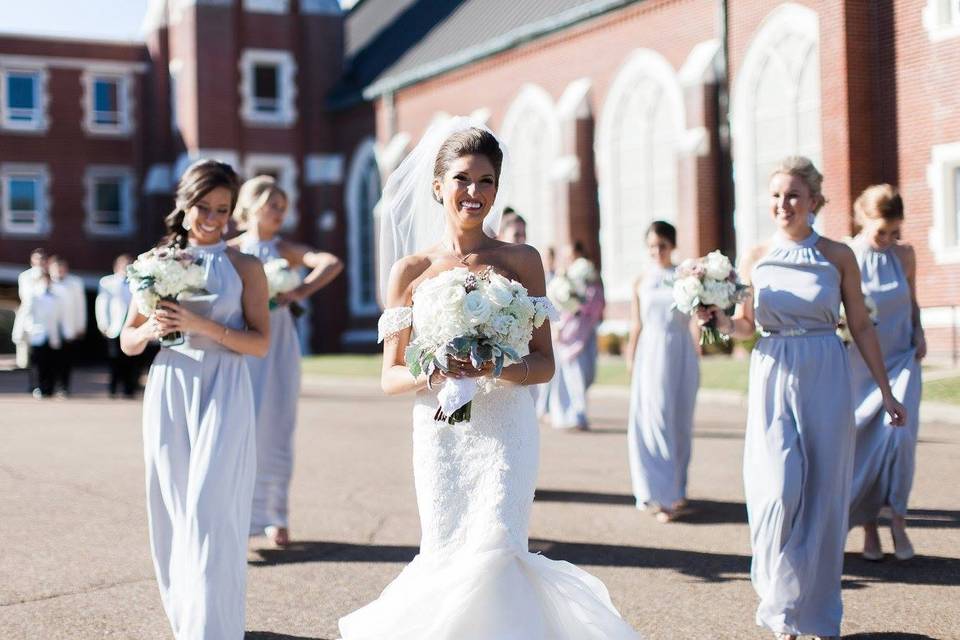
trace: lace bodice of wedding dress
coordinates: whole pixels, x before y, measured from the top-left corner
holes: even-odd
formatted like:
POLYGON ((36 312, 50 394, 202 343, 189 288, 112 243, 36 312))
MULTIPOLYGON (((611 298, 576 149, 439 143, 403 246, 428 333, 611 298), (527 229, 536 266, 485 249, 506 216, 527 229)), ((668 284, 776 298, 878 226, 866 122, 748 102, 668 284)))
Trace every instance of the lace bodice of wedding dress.
MULTIPOLYGON (((539 430, 532 397, 528 388, 501 381, 490 393, 480 393, 474 398, 471 421, 453 425, 434 421, 437 406, 436 389, 418 392, 413 409, 413 455, 415 484, 422 531, 420 553, 376 601, 340 620, 342 640, 634 640, 640 637, 620 618, 602 582, 571 564, 528 553, 528 527, 539 465, 539 430)), ((412 324, 413 315, 408 308, 388 309, 380 321, 381 334, 388 339, 412 324)))

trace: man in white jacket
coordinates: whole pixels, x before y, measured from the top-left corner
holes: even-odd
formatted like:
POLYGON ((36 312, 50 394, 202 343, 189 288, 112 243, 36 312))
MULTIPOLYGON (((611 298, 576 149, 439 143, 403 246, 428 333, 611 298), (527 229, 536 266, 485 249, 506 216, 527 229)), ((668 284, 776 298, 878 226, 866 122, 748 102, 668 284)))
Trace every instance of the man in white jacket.
POLYGON ((31 284, 18 314, 18 321, 14 329, 14 342, 28 344, 30 352, 29 357, 31 364, 31 388, 35 397, 49 397, 53 395, 60 349, 61 350, 65 316, 61 298, 54 293, 49 275, 43 271, 35 284, 31 284))
MULTIPOLYGON (((27 300, 31 297, 33 289, 39 282, 41 275, 47 272, 47 264, 48 258, 44 248, 35 248, 30 255, 30 267, 18 275, 18 293, 20 304, 16 316, 14 327, 14 332, 22 335, 22 331, 17 332, 18 324, 22 322, 22 312, 27 300)), ((30 365, 29 360, 29 352, 30 346, 28 342, 14 340, 16 348, 16 363, 19 368, 26 368, 30 365)))
POLYGON ((116 258, 113 265, 114 273, 101 278, 95 304, 95 313, 98 329, 107 341, 107 352, 110 369, 109 394, 114 398, 121 389, 125 397, 132 397, 136 391, 139 375, 137 359, 126 355, 121 351, 119 336, 129 308, 132 296, 126 276, 126 269, 133 259, 124 253, 116 258))
POLYGON ((61 352, 61 361, 58 373, 58 381, 65 396, 69 394, 72 369, 77 356, 77 348, 86 333, 87 323, 87 307, 85 290, 82 279, 70 273, 66 260, 58 256, 51 256, 49 263, 49 272, 53 284, 52 291, 63 301, 64 321, 64 343, 61 352))

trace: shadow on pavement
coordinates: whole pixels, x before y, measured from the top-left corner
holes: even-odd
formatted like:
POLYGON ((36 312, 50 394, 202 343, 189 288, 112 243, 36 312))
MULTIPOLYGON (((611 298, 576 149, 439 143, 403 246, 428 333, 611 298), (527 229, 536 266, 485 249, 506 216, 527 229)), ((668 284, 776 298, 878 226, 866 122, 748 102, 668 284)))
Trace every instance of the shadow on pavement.
MULTIPOLYGON (((747 520, 745 503, 739 502, 727 502, 711 500, 690 500, 683 514, 677 519, 678 523, 694 524, 698 525, 731 523, 736 524, 745 524, 747 520)), ((634 496, 627 494, 621 494, 543 489, 537 489, 535 496, 535 502, 568 502, 633 506, 635 502, 634 496)))
POLYGON ((257 549, 254 553, 260 558, 248 560, 249 566, 264 566, 316 562, 372 562, 409 563, 419 551, 418 547, 409 546, 368 545, 332 542, 300 541, 283 548, 271 548, 257 549))
POLYGON ((909 633, 895 632, 866 632, 842 636, 842 640, 936 640, 926 635, 909 633))
POLYGON ((879 562, 866 561, 857 553, 846 553, 845 558, 842 584, 844 589, 858 589, 867 587, 875 583, 885 583, 915 585, 927 585, 960 586, 960 559, 936 556, 918 555, 907 561, 894 560, 892 555, 887 555, 885 561, 879 562))
POLYGON ((298 636, 260 631, 249 631, 245 633, 244 640, 326 640, 328 639, 302 636, 298 636))

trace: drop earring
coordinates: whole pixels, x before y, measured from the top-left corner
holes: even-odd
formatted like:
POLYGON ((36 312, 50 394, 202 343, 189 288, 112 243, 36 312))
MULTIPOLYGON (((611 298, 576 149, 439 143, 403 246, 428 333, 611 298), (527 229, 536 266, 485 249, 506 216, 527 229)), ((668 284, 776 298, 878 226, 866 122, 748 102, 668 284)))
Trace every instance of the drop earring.
POLYGON ((811 228, 814 226, 816 219, 816 215, 813 213, 808 213, 807 216, 807 223, 811 228))
POLYGON ((190 231, 191 230, 191 226, 189 222, 185 219, 184 219, 181 224, 182 228, 186 231, 190 231))

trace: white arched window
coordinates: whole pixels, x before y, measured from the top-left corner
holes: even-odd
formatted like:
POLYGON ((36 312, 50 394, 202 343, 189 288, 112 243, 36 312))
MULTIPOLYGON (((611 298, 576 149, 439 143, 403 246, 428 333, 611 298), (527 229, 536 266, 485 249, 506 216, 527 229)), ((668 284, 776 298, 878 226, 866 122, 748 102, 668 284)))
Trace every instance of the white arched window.
POLYGON ((509 193, 507 205, 511 206, 527 221, 527 242, 543 251, 554 243, 555 212, 558 205, 553 166, 560 153, 560 127, 552 99, 546 91, 535 85, 526 85, 514 101, 505 116, 501 130, 510 154, 512 169, 509 177, 509 193))
POLYGON ((734 88, 732 109, 736 196, 735 222, 738 250, 741 256, 753 245, 769 236, 775 229, 769 212, 768 180, 770 172, 783 157, 796 154, 808 156, 819 167, 822 159, 820 71, 818 18, 814 10, 792 3, 780 6, 768 15, 748 50, 734 88))
POLYGON ((376 231, 375 208, 381 196, 381 185, 373 138, 368 138, 360 144, 351 161, 346 192, 346 204, 348 223, 348 280, 350 311, 352 315, 375 315, 380 312, 377 300, 376 248, 376 231))
POLYGON ((631 284, 641 271, 647 259, 644 234, 653 220, 675 221, 678 214, 678 152, 684 129, 684 105, 680 86, 672 66, 658 53, 648 50, 638 50, 632 54, 612 84, 601 115, 597 141, 600 176, 601 240, 605 282, 610 300, 623 300, 629 298, 631 284))

